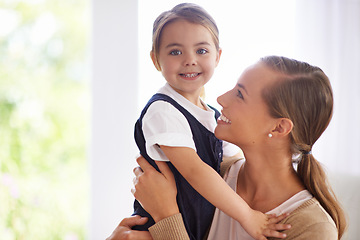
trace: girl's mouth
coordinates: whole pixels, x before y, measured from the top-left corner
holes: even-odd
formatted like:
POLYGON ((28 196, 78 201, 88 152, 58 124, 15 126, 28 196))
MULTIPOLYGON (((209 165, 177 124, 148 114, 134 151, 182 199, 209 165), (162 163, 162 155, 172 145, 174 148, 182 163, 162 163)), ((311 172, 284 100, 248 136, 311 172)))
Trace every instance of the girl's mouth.
POLYGON ((179 75, 185 78, 195 78, 201 74, 199 73, 183 73, 185 74, 181 74, 179 75))

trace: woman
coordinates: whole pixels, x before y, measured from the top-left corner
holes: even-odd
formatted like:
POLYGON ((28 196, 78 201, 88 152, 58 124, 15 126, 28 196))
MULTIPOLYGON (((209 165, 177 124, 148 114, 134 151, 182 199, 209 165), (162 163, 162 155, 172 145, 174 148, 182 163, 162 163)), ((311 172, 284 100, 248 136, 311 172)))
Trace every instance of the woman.
MULTIPOLYGON (((287 239, 340 239, 346 227, 345 217, 339 203, 327 182, 325 173, 311 152, 313 145, 328 126, 333 113, 333 96, 330 82, 321 69, 302 62, 282 57, 272 56, 264 58, 244 71, 234 88, 217 99, 223 110, 214 134, 219 138, 235 144, 243 150, 246 161, 233 162, 224 177, 227 183, 254 209, 265 213, 274 214, 291 213, 281 223, 291 224, 291 228, 284 231, 287 235, 287 239), (293 166, 294 162, 297 166, 297 172, 293 166)), ((187 239, 175 201, 176 191, 174 191, 172 178, 165 165, 158 163, 163 175, 154 171, 143 159, 139 159, 140 168, 135 169, 136 179, 133 194, 158 223, 149 229, 153 239, 187 239)), ((220 211, 216 209, 209 233, 208 239, 251 239, 235 221, 220 211)), ((133 218, 137 221, 145 220, 133 218)))

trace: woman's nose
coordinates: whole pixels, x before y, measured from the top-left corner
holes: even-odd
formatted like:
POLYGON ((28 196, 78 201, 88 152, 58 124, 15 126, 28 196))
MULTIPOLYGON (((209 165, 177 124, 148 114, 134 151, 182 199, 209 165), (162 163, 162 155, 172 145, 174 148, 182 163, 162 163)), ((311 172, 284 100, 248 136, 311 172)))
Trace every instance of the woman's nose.
POLYGON ((228 101, 227 102, 227 97, 228 95, 231 91, 232 90, 228 91, 221 95, 217 98, 217 102, 223 107, 224 107, 226 106, 228 101))
POLYGON ((224 95, 226 94, 224 94, 220 95, 217 99, 217 101, 222 107, 223 105, 224 99, 224 95))

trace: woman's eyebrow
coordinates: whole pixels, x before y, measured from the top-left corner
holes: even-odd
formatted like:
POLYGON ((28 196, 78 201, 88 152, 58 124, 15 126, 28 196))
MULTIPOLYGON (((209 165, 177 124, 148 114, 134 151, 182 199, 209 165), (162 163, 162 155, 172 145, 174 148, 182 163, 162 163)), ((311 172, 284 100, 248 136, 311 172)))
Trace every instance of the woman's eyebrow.
POLYGON ((240 88, 244 89, 244 90, 248 96, 248 93, 244 85, 240 83, 239 83, 236 85, 240 88))

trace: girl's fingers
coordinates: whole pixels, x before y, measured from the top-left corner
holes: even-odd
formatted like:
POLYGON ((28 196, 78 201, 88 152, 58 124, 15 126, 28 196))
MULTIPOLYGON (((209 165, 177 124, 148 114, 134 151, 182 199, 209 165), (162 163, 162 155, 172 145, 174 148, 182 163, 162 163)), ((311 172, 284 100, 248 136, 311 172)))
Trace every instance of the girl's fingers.
POLYGON ((291 227, 291 225, 289 224, 270 224, 267 226, 269 230, 274 230, 278 231, 290 229, 291 227))
POLYGON ((290 215, 288 214, 290 213, 285 213, 283 214, 282 214, 278 216, 277 216, 274 214, 270 214, 266 215, 268 216, 268 223, 270 224, 277 223, 281 221, 290 215))
POLYGON ((264 230, 263 234, 268 237, 283 238, 285 238, 287 235, 284 233, 279 232, 274 230, 269 229, 265 229, 267 230, 264 230))

